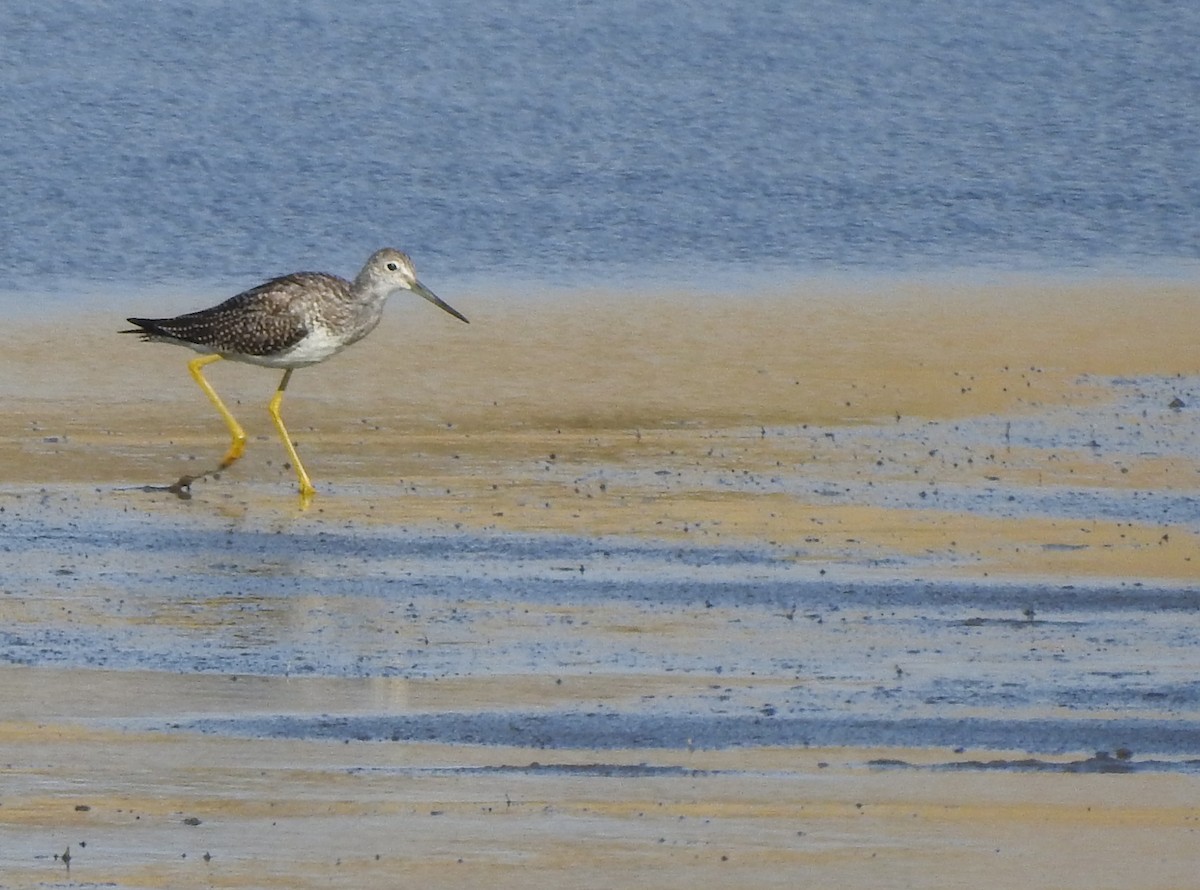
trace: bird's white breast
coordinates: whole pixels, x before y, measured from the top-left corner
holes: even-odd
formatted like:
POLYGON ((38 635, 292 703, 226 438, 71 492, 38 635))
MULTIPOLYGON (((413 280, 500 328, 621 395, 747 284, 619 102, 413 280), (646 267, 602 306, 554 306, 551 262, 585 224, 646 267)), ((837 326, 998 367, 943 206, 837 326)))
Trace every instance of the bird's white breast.
POLYGON ((242 357, 243 361, 274 368, 297 368, 316 364, 339 352, 347 345, 346 341, 331 335, 327 329, 319 325, 312 328, 306 337, 285 351, 267 356, 250 356, 242 357))

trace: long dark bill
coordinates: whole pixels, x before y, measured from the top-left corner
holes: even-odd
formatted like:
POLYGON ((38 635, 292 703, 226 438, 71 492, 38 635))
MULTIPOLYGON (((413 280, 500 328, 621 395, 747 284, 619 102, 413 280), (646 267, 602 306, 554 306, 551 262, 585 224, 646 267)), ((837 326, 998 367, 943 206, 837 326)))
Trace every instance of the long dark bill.
POLYGON ((463 315, 441 299, 418 281, 415 281, 412 286, 413 292, 419 295, 443 310, 465 323, 469 323, 469 320, 463 315))

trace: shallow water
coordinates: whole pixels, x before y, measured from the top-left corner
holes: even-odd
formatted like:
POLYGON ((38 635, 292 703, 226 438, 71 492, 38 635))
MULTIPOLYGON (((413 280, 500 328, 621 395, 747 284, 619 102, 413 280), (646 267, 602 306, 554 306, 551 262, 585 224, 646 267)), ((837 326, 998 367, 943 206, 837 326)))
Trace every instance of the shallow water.
POLYGON ((409 249, 427 281, 456 290, 474 279, 500 286, 671 284, 706 289, 821 272, 921 273, 950 268, 1162 272, 1196 267, 1200 113, 1192 102, 1200 77, 1192 49, 1200 40, 1200 11, 1189 5, 1042 3, 773 3, 736 6, 708 2, 571 4, 526 0, 495 10, 467 2, 362 3, 308 2, 284 11, 227 3, 188 4, 172 0, 134 9, 122 3, 6 3, 0 11, 0 121, 4 212, 0 221, 0 269, 6 302, 20 303, 31 293, 69 305, 82 293, 132 288, 226 295, 271 275, 314 267, 349 275, 381 244, 409 249))

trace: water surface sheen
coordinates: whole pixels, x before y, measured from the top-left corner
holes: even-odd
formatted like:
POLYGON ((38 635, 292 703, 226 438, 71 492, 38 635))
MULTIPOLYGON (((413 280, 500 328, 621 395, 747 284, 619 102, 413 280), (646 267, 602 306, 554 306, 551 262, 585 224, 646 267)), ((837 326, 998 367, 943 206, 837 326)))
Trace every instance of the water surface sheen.
POLYGON ((650 2, 560 3, 526 0, 498 7, 467 2, 250 4, 166 2, 150 4, 13 2, 0 7, 0 203, 0 273, 8 294, 110 291, 116 286, 229 288, 266 275, 316 266, 350 274, 382 242, 405 246, 433 281, 479 278, 571 285, 656 280, 705 286, 755 276, 853 270, 915 272, 960 267, 1049 270, 1131 269, 1140 272, 1190 268, 1200 230, 1200 106, 1191 101, 1200 85, 1200 7, 1186 4, 921 2, 909 4, 650 2))

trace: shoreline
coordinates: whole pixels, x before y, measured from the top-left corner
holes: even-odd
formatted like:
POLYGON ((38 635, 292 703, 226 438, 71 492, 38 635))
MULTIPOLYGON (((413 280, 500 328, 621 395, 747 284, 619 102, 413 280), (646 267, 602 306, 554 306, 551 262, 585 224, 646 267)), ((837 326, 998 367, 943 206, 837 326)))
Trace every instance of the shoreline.
POLYGON ((6 749, 0 866, 8 880, 181 886, 393 887, 398 877, 429 886, 559 887, 566 869, 578 885, 733 886, 1014 886, 1035 873, 1056 887, 1182 886, 1195 874, 1200 702, 1193 675, 1200 551, 1200 370, 1193 367, 1200 306, 1183 290, 1019 290, 982 309, 959 291, 915 291, 896 302, 599 299, 586 305, 459 306, 474 322, 466 332, 400 306, 360 347, 295 377, 283 410, 319 494, 304 511, 265 410, 278 375, 221 362, 209 377, 249 432, 247 456, 182 499, 160 488, 220 457, 225 428, 185 372, 188 353, 108 335, 101 318, 29 323, 0 358, 0 541, 0 738, 6 749))

